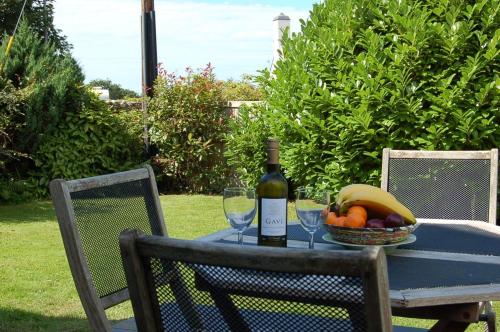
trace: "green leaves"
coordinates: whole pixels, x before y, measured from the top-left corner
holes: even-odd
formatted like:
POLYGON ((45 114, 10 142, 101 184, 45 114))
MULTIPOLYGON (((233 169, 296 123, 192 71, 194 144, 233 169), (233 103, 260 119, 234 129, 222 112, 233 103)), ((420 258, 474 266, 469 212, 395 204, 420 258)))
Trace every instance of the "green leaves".
POLYGON ((270 133, 279 137, 282 144, 282 161, 287 177, 301 185, 311 185, 335 190, 348 183, 359 182, 379 184, 381 152, 384 147, 403 149, 489 149, 498 145, 500 140, 499 97, 499 78, 500 0, 480 1, 469 4, 460 1, 386 0, 327 0, 314 6, 308 21, 302 23, 301 32, 284 39, 284 58, 276 64, 275 79, 265 72, 260 79, 265 95, 266 106, 258 108, 259 126, 257 120, 243 117, 239 121, 238 126, 263 131, 252 135, 248 130, 236 129, 229 138, 228 147, 237 149, 229 153, 231 162, 239 169, 244 169, 244 178, 249 180, 248 174, 260 173, 260 165, 250 162, 251 155, 259 156, 262 138, 270 133), (248 150, 252 153, 245 157, 244 142, 253 142, 258 147, 248 150))
POLYGON ((48 193, 48 182, 57 176, 71 179, 113 172, 134 167, 141 162, 141 117, 133 112, 125 114, 112 114, 104 103, 84 88, 82 71, 70 54, 39 37, 34 29, 23 22, 18 31, 11 55, 8 59, 4 59, 6 39, 4 37, 0 55, 0 62, 5 63, 4 70, 0 76, 0 188, 0 200, 18 201, 31 197, 45 197, 48 193))
POLYGON ((37 173, 32 175, 40 187, 41 193, 46 192, 49 181, 54 178, 72 179, 104 174, 133 168, 138 166, 141 162, 141 115, 139 111, 129 111, 125 113, 113 113, 96 97, 92 96, 92 100, 87 108, 76 114, 72 113, 67 115, 64 121, 59 124, 56 130, 47 136, 34 155, 33 159, 37 168, 37 173))
MULTIPOLYGON (((5 62, 3 75, 9 79, 15 88, 25 95, 26 102, 22 106, 23 118, 18 118, 20 126, 10 135, 18 148, 27 153, 33 153, 41 142, 44 136, 54 129, 64 117, 65 113, 77 112, 82 109, 84 100, 85 92, 82 88, 84 77, 81 69, 68 53, 63 53, 50 43, 45 43, 24 20, 20 26, 9 58, 3 59, 4 52, 0 52, 0 62, 5 62)), ((6 43, 5 37, 2 42, 6 43)))

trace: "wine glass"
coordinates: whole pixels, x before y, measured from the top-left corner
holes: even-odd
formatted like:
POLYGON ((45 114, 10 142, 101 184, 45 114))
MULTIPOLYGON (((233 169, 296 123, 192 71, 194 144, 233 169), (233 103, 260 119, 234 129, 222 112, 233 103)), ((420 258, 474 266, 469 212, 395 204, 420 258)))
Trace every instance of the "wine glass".
POLYGON ((301 187, 297 189, 297 195, 295 205, 297 215, 299 218, 302 226, 309 234, 309 249, 314 249, 314 234, 317 230, 324 222, 328 214, 329 210, 330 197, 328 191, 317 191, 312 188, 301 187))
POLYGON ((223 205, 225 216, 232 227, 238 231, 238 244, 243 244, 243 232, 252 222, 256 213, 256 198, 255 191, 256 190, 242 187, 236 187, 232 188, 225 188, 223 195, 223 205))

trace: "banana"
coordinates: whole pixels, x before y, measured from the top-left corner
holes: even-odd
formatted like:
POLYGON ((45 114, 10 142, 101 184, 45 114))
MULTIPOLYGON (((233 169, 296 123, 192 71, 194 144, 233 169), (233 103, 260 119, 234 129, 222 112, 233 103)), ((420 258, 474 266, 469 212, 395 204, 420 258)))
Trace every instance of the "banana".
MULTIPOLYGON (((380 188, 365 184, 352 184, 346 186, 341 189, 337 196, 336 204, 340 206, 343 202, 349 200, 349 197, 354 193, 362 191, 365 192, 373 192, 375 195, 380 193, 381 189, 380 188)), ((392 194, 388 193, 387 194, 392 196, 395 200, 395 198, 392 194)))
POLYGON ((391 213, 397 213, 405 219, 406 224, 416 224, 416 219, 412 212, 402 204, 391 194, 379 188, 372 186, 360 184, 355 184, 343 188, 339 193, 336 201, 339 209, 340 214, 345 214, 349 207, 356 205, 364 206, 367 210, 379 215, 386 216, 391 213))

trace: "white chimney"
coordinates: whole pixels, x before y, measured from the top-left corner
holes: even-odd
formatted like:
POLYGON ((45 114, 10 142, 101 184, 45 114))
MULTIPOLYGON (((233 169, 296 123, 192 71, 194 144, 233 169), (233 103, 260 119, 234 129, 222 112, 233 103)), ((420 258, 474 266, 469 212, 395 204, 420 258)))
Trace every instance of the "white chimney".
MULTIPOLYGON (((281 12, 278 16, 273 19, 274 30, 273 39, 273 56, 271 68, 271 72, 274 70, 275 64, 280 58, 282 49, 282 40, 283 32, 285 29, 290 27, 290 18, 281 12)), ((290 31, 288 28, 288 36, 290 35, 290 31)))

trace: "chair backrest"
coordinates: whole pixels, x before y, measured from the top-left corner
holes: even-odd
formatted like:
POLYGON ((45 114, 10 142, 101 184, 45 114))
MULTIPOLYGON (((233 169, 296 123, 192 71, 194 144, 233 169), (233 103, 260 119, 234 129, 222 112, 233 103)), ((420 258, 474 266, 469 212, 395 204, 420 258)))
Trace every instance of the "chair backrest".
POLYGON ((498 149, 493 149, 489 151, 427 151, 393 150, 387 148, 383 150, 381 187, 392 194, 415 214, 417 218, 471 220, 479 220, 495 224, 496 216, 498 176, 498 149))
POLYGON ((368 248, 362 251, 328 251, 234 245, 209 242, 180 240, 163 237, 145 235, 136 230, 128 230, 121 234, 120 245, 137 326, 139 331, 297 331, 392 331, 391 310, 389 302, 386 259, 383 249, 379 247, 368 248), (188 313, 174 297, 170 280, 171 275, 181 275, 189 295, 193 300, 190 304, 192 311, 188 313))
POLYGON ((147 166, 140 169, 70 181, 56 179, 50 182, 50 190, 68 260, 75 284, 91 326, 96 331, 111 331, 111 325, 105 314, 105 309, 129 299, 128 291, 119 248, 119 235, 126 228, 137 228, 148 234, 166 235, 165 226, 154 175, 151 167, 147 166))

